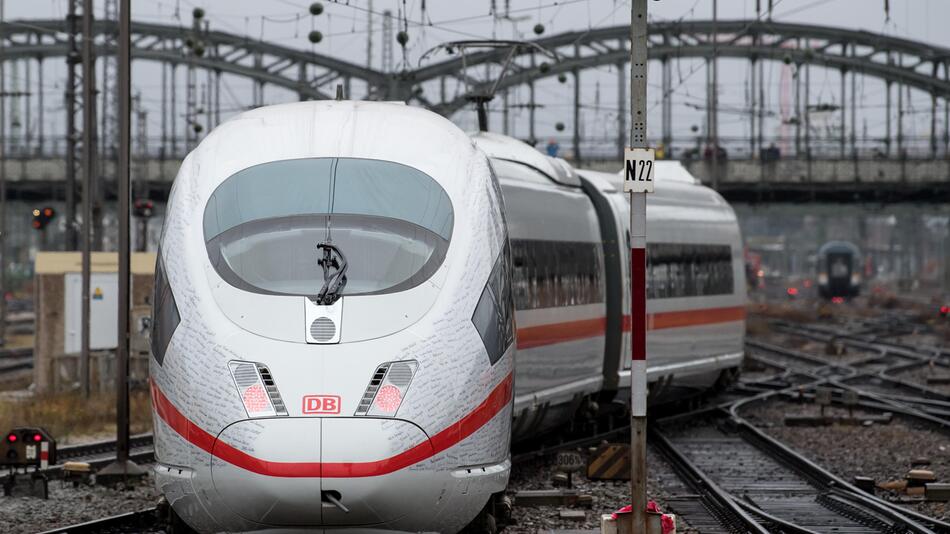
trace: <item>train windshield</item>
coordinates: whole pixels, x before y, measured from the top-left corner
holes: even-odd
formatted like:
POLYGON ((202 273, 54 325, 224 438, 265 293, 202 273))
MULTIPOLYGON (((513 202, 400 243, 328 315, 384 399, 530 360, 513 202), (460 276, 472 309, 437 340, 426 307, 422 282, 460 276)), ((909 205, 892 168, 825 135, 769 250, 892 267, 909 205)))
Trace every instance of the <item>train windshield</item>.
POLYGON ((419 170, 395 162, 348 158, 310 158, 270 162, 240 171, 227 179, 212 193, 204 214, 204 234, 210 259, 218 274, 230 284, 244 290, 267 294, 314 296, 324 284, 324 272, 318 262, 322 254, 316 245, 330 242, 344 254, 347 260, 346 283, 342 295, 365 295, 389 293, 412 288, 429 278, 443 262, 453 228, 453 211, 448 196, 437 182, 419 170))

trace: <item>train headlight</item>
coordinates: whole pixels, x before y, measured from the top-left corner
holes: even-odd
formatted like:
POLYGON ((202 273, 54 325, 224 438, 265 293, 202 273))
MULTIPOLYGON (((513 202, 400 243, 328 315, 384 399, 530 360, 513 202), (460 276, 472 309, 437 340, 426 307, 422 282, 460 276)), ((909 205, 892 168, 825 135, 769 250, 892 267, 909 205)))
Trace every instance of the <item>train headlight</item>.
POLYGON ((237 390, 249 418, 280 416, 287 416, 288 413, 271 374, 266 366, 258 363, 242 361, 232 361, 229 365, 237 390))
POLYGON ((418 367, 418 362, 414 361, 386 362, 377 368, 372 377, 356 410, 355 416, 369 416, 394 417, 400 406, 405 396, 412 379, 418 367))
POLYGON ((818 281, 819 285, 827 285, 828 281, 828 275, 825 273, 820 273, 818 276, 818 281))
POLYGON ((855 272, 851 274, 851 284, 852 286, 856 286, 860 284, 861 282, 861 277, 859 273, 855 272))

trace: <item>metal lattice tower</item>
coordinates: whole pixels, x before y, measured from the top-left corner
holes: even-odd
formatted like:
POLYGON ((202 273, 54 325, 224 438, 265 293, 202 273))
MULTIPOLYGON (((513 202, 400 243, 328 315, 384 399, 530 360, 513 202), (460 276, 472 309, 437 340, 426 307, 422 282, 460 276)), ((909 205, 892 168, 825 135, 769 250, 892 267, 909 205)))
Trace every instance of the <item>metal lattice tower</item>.
POLYGON ((148 111, 142 103, 141 97, 141 93, 137 93, 133 99, 133 112, 136 120, 135 127, 135 148, 133 152, 136 156, 136 169, 133 175, 133 188, 132 193, 134 198, 141 196, 141 187, 134 187, 147 184, 148 178, 148 159, 149 155, 148 146, 148 136, 147 123, 148 111))
POLYGON ((373 64, 373 0, 368 0, 367 21, 367 52, 366 67, 372 70, 373 64))
MULTIPOLYGON (((100 58, 102 66, 101 110, 102 108, 100 131, 100 157, 104 160, 116 160, 118 151, 117 118, 117 68, 115 55, 109 54, 100 58)), ((112 22, 118 21, 118 0, 104 0, 104 20, 112 22)), ((118 36, 116 32, 110 31, 103 34, 105 47, 116 47, 118 36)), ((104 165, 100 168, 100 172, 104 172, 109 167, 104 165)))
POLYGON ((12 71, 11 75, 12 87, 12 91, 6 92, 4 96, 11 96, 9 132, 10 138, 7 142, 7 150, 13 149, 13 151, 20 152, 22 148, 23 136, 24 131, 21 114, 22 110, 20 97, 22 93, 22 80, 20 76, 20 61, 12 61, 12 71))
POLYGON ((393 43, 394 39, 393 30, 393 19, 391 10, 386 10, 383 14, 382 37, 382 71, 388 73, 393 71, 394 63, 394 58, 393 43))
POLYGON ((201 28, 202 20, 195 12, 190 37, 191 44, 187 49, 188 59, 186 74, 186 150, 191 150, 197 143, 202 127, 198 120, 198 116, 200 112, 197 79, 198 74, 196 68, 195 59, 203 54, 204 49, 201 40, 201 28))
POLYGON ((83 107, 82 90, 83 81, 82 66, 82 56, 80 46, 82 41, 81 20, 82 0, 70 0, 67 17, 68 39, 68 51, 66 56, 67 70, 67 78, 65 94, 66 120, 66 141, 67 145, 66 158, 65 225, 66 237, 64 245, 65 250, 78 250, 78 241, 76 203, 77 181, 82 175, 82 111, 83 107))

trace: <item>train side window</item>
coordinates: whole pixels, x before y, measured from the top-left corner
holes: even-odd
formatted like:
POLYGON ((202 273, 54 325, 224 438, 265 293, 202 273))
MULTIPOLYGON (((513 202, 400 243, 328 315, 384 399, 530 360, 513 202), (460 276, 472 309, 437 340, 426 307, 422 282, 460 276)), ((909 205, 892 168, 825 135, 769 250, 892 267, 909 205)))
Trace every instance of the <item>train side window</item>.
POLYGON ((492 365, 498 361, 514 341, 514 303, 511 288, 511 252, 507 243, 496 260, 490 275, 473 313, 472 321, 482 340, 492 365))
POLYGON ((731 249, 729 245, 649 243, 647 248, 648 298, 653 299, 715 295, 733 293, 734 283, 732 272, 731 249))
POLYGON ((604 302, 603 255, 601 244, 592 242, 570 242, 520 239, 511 241, 515 266, 512 272, 515 304, 516 310, 522 310, 590 304, 604 302))
POLYGON ((151 353, 158 363, 162 365, 167 347, 175 330, 180 323, 180 314, 164 269, 162 253, 159 248, 156 262, 152 304, 152 316, 150 338, 151 353))

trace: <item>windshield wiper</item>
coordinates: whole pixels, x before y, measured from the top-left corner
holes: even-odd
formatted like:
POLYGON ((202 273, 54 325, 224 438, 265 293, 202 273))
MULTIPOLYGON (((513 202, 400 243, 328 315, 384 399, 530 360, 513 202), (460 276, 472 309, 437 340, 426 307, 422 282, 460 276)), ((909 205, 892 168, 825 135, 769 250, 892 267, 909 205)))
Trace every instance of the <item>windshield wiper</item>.
POLYGON ((318 250, 322 250, 322 258, 318 260, 318 264, 322 267, 324 275, 324 283, 320 291, 315 298, 318 305, 331 305, 337 301, 341 296, 342 292, 346 285, 347 279, 345 275, 347 268, 347 260, 338 247, 329 242, 317 244, 318 250))

